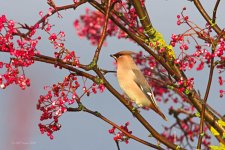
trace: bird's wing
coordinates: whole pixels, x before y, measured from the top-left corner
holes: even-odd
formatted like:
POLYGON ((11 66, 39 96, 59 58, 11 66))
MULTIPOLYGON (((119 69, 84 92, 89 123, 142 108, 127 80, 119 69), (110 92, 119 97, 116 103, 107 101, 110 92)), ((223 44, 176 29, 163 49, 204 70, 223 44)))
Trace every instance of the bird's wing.
POLYGON ((156 102, 155 98, 150 86, 149 85, 147 81, 144 76, 139 69, 132 69, 133 73, 135 74, 135 78, 134 80, 135 82, 138 86, 143 92, 146 96, 153 104, 157 109, 158 107, 158 106, 156 102))

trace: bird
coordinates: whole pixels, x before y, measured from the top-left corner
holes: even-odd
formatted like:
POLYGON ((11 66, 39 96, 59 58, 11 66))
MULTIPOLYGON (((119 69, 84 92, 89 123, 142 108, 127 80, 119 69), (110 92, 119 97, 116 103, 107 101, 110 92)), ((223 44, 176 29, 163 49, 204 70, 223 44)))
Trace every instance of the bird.
POLYGON ((124 92, 131 100, 132 101, 136 103, 138 107, 146 107, 151 109, 157 113, 159 115, 165 120, 167 121, 167 118, 158 107, 157 103, 151 88, 146 79, 136 64, 132 56, 133 54, 137 54, 134 52, 126 50, 113 54, 109 55, 114 58, 116 62, 117 67, 117 71, 116 72, 118 81, 121 88, 124 92))

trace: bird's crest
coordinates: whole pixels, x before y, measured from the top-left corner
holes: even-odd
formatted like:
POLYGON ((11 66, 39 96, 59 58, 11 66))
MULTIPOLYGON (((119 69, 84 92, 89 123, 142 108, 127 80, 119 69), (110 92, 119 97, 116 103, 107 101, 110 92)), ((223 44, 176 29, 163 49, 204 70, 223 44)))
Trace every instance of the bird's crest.
POLYGON ((111 56, 115 58, 119 58, 120 56, 127 55, 132 55, 137 53, 131 51, 125 50, 123 51, 121 51, 112 55, 111 56))

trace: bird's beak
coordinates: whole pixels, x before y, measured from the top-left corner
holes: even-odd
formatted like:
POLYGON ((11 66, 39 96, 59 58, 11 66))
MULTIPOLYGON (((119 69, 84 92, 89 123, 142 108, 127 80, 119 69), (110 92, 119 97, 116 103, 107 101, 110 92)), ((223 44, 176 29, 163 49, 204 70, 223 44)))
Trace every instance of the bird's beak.
POLYGON ((116 57, 112 54, 109 56, 112 57, 116 60, 116 57))

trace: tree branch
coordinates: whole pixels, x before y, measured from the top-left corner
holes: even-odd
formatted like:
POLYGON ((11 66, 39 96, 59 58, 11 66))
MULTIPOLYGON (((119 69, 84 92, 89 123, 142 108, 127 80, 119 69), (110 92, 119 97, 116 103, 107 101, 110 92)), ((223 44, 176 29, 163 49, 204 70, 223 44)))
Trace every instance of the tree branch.
POLYGON ((87 77, 88 78, 94 82, 96 82, 96 77, 92 75, 82 71, 76 68, 69 66, 61 61, 55 58, 54 58, 47 56, 36 54, 33 59, 36 61, 44 62, 47 63, 56 65, 68 70, 72 71, 73 72, 77 74, 75 75, 87 77))

